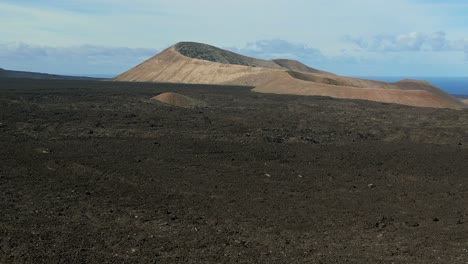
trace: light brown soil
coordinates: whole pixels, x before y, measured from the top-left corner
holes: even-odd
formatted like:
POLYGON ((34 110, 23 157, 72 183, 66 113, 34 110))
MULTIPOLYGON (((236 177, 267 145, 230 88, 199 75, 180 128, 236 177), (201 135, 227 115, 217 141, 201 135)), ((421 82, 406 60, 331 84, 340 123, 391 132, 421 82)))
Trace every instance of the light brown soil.
POLYGON ((195 99, 179 94, 170 92, 165 92, 167 93, 163 93, 151 98, 153 100, 166 104, 179 107, 188 108, 198 107, 206 105, 204 102, 199 100, 195 99))
POLYGON ((289 78, 286 73, 277 74, 277 78, 265 84, 256 87, 254 91, 258 92, 282 94, 311 95, 328 96, 336 98, 349 99, 361 99, 380 102, 391 103, 395 103, 405 105, 422 107, 449 108, 460 109, 460 107, 454 105, 450 102, 427 91, 421 90, 406 90, 388 89, 366 88, 360 88, 348 86, 341 86, 310 82, 289 78))

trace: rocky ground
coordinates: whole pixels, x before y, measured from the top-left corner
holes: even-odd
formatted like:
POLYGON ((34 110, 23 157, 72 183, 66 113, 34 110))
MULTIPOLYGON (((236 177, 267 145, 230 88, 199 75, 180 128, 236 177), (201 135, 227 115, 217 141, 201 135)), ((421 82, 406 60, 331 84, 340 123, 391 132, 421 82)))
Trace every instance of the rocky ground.
POLYGON ((11 80, 0 80, 0 263, 413 263, 468 263, 468 111, 419 108, 369 102, 326 98, 260 94, 251 92, 249 88, 84 81, 11 80), (170 107, 148 99, 169 90, 206 102, 207 107, 191 109, 170 107))

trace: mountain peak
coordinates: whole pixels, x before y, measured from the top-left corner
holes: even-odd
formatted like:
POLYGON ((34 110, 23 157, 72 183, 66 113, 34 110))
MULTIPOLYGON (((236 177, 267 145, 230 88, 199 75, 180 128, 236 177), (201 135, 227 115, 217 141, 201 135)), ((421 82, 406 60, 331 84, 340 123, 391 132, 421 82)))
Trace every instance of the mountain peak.
POLYGON ((225 64, 237 65, 255 67, 261 67, 277 69, 285 69, 272 61, 265 60, 253 58, 242 55, 206 44, 193 42, 179 42, 173 46, 177 52, 186 57, 225 64))

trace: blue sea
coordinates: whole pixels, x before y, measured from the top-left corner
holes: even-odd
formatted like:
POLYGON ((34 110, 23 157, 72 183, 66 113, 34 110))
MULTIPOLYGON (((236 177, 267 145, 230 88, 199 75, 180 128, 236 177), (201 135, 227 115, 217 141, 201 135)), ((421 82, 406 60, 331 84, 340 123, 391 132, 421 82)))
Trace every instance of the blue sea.
POLYGON ((397 76, 399 77, 391 76, 385 76, 387 77, 379 76, 361 76, 358 78, 363 78, 373 80, 388 82, 395 82, 404 79, 410 79, 423 80, 427 81, 450 94, 455 95, 463 95, 468 96, 468 77, 405 77, 397 76))

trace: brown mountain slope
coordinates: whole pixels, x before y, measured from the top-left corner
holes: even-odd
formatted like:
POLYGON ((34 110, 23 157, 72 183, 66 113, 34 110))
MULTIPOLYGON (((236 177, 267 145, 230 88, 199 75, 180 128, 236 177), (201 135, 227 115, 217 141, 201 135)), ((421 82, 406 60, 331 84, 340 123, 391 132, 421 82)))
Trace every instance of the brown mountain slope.
POLYGON ((432 93, 452 103, 453 104, 463 108, 467 106, 457 98, 448 94, 430 83, 426 81, 414 80, 410 79, 406 79, 395 83, 393 84, 395 85, 401 89, 408 90, 424 90, 432 93))
POLYGON ((312 73, 316 73, 329 74, 334 75, 334 74, 312 68, 300 62, 295 60, 281 59, 274 59, 276 60, 272 60, 272 61, 281 66, 292 71, 296 71, 312 73))
POLYGON ((327 96, 339 98, 359 99, 423 107, 451 108, 456 109, 467 107, 464 103, 426 82, 409 80, 405 80, 395 83, 389 83, 346 77, 336 75, 311 68, 297 61, 280 59, 271 61, 252 58, 204 44, 189 42, 182 42, 175 45, 115 78, 116 81, 164 82, 176 83, 244 85, 257 87, 253 91, 268 93, 327 96))
POLYGON ((414 106, 421 107, 447 108, 460 109, 462 107, 440 97, 433 93, 423 90, 404 90, 398 89, 389 85, 384 88, 367 88, 319 83, 313 83, 297 79, 293 79, 289 78, 288 73, 278 73, 276 78, 267 83, 258 86, 253 90, 257 92, 268 93, 285 94, 308 95, 328 96, 336 98, 349 99, 358 99, 414 106))
POLYGON ((246 66, 234 64, 226 64, 184 56, 176 50, 176 46, 172 46, 159 54, 130 70, 116 77, 115 80, 120 81, 164 82, 177 83, 204 84, 230 84, 254 86, 267 81, 271 79, 275 71, 280 72, 285 71, 282 69, 273 69, 265 67, 250 66, 246 66))

